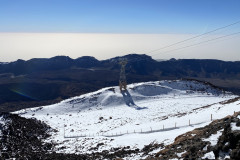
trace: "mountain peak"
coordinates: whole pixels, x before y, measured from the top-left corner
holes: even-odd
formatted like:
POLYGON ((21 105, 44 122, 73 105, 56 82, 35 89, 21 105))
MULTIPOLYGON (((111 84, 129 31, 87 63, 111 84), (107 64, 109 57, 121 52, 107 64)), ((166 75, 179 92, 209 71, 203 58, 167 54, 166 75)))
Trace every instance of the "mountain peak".
POLYGON ((127 54, 129 55, 119 56, 115 57, 107 60, 105 61, 111 61, 109 62, 117 63, 122 59, 127 59, 128 62, 132 62, 143 61, 154 61, 156 60, 152 59, 152 57, 145 54, 127 54))
POLYGON ((56 56, 49 59, 52 60, 58 60, 56 61, 68 60, 66 61, 73 60, 68 56, 56 56))
POLYGON ((98 61, 95 57, 91 56, 83 56, 76 59, 77 60, 97 60, 98 61))
POLYGON ((99 66, 100 62, 101 61, 98 61, 95 57, 89 56, 82 56, 84 57, 80 57, 75 60, 75 62, 76 66, 86 68, 95 67, 99 66))

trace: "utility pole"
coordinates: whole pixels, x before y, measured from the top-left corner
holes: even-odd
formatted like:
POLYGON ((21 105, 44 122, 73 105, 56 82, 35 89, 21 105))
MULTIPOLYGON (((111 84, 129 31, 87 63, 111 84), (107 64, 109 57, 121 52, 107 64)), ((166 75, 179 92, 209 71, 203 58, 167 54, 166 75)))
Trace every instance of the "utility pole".
POLYGON ((121 66, 120 76, 119 83, 120 90, 122 93, 123 89, 126 90, 127 89, 127 85, 125 71, 125 67, 127 63, 127 60, 125 59, 121 59, 119 63, 121 66))

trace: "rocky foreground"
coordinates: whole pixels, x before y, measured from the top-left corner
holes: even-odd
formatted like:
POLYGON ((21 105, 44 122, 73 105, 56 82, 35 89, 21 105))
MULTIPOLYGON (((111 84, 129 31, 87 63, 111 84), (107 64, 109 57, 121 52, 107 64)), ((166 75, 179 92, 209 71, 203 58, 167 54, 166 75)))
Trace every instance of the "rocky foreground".
POLYGON ((232 116, 228 116, 220 120, 215 120, 210 124, 202 128, 198 128, 177 137, 176 138, 174 143, 167 146, 162 150, 157 153, 154 157, 150 157, 146 159, 171 159, 175 158, 180 159, 196 159, 200 158, 205 159, 227 159, 240 160, 240 111, 232 116), (213 145, 214 137, 218 132, 219 138, 216 139, 216 145, 213 145), (237 129, 232 128, 235 124, 237 129))
POLYGON ((152 143, 140 150, 138 149, 132 150, 128 147, 120 148, 114 148, 101 152, 97 152, 90 154, 81 155, 71 154, 63 154, 52 152, 54 145, 43 141, 51 135, 49 133, 53 131, 50 127, 42 122, 35 119, 26 119, 13 114, 5 113, 0 114, 0 155, 1 159, 8 159, 10 158, 23 159, 77 159, 81 160, 88 159, 120 159, 125 157, 129 157, 133 154, 137 154, 141 153, 146 156, 154 150, 159 149, 159 152, 147 157, 148 160, 153 159, 224 159, 240 160, 240 111, 231 116, 228 116, 222 119, 213 121, 212 123, 202 128, 199 128, 176 137, 175 142, 167 146, 162 144, 152 143), (216 140, 214 144, 214 136, 216 140))

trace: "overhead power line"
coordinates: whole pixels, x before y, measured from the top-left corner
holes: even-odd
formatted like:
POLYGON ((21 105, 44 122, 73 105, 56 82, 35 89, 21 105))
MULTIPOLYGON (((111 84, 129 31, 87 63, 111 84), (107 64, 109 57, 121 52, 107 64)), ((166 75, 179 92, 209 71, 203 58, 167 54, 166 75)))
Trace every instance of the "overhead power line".
POLYGON ((240 32, 236 32, 234 33, 222 36, 208 40, 204 41, 194 44, 179 48, 175 49, 160 53, 153 54, 152 56, 159 54, 163 54, 174 51, 183 49, 198 45, 212 41, 214 41, 220 39, 221 39, 235 35, 240 34, 240 32))
MULTIPOLYGON (((184 42, 197 38, 203 36, 217 31, 222 29, 227 28, 229 27, 237 24, 240 23, 240 21, 238 21, 233 23, 232 23, 228 25, 221 27, 215 29, 204 33, 196 36, 194 36, 190 38, 177 42, 163 47, 158 49, 153 50, 149 52, 148 53, 148 54, 154 52, 167 48, 171 47, 184 42)), ((156 55, 155 53, 154 55, 156 55)))

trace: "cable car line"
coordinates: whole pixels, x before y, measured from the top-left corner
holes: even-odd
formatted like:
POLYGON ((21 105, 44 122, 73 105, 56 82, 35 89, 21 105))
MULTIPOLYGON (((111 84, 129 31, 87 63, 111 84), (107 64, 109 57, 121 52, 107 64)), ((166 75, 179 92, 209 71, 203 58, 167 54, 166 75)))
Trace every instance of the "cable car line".
POLYGON ((229 27, 237 24, 240 23, 240 21, 238 21, 233 23, 232 23, 228 25, 221 27, 215 29, 204 33, 196 36, 194 36, 190 38, 177 42, 163 47, 158 49, 153 50, 147 53, 147 54, 151 55, 152 54, 148 54, 154 52, 167 48, 171 47, 184 42, 197 38, 203 36, 217 31, 222 29, 227 28, 229 27))
POLYGON ((208 40, 204 41, 194 44, 179 48, 175 49, 160 53, 157 53, 150 56, 153 56, 159 54, 163 54, 174 51, 183 49, 198 45, 212 41, 213 41, 224 38, 239 34, 240 34, 240 32, 236 32, 234 33, 222 36, 208 40))

